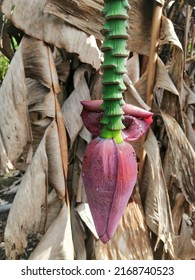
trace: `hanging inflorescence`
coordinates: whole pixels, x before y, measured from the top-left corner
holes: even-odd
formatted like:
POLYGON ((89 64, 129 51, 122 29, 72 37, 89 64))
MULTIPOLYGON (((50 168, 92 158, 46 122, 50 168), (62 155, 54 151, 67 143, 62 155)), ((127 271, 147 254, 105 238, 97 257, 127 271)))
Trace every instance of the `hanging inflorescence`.
POLYGON ((126 88, 123 81, 123 74, 126 73, 125 60, 128 55, 128 51, 126 49, 126 44, 128 37, 127 29, 128 25, 127 23, 128 15, 129 4, 127 0, 106 0, 104 4, 103 14, 105 18, 105 22, 101 31, 105 38, 102 46, 102 50, 104 53, 104 61, 101 67, 103 72, 102 79, 103 90, 102 88, 103 99, 103 103, 101 108, 104 110, 104 115, 100 122, 103 126, 103 129, 101 135, 102 138, 113 138, 118 143, 123 142, 121 135, 121 130, 125 128, 122 122, 123 111, 121 106, 124 104, 123 97, 123 92, 126 88))
POLYGON ((102 48, 104 55, 104 61, 101 67, 103 73, 102 78, 102 90, 103 100, 82 101, 83 109, 81 116, 87 129, 96 137, 88 145, 84 155, 82 167, 82 176, 89 205, 98 236, 103 243, 107 243, 113 236, 132 193, 137 179, 137 163, 134 150, 129 141, 133 141, 141 137, 149 128, 152 121, 152 113, 129 104, 124 104, 123 96, 123 92, 126 88, 123 80, 123 76, 126 71, 125 62, 128 55, 126 48, 126 43, 128 38, 127 27, 128 11, 129 5, 127 0, 108 0, 103 2, 105 3, 103 13, 105 18, 105 22, 101 31, 105 38, 102 48))

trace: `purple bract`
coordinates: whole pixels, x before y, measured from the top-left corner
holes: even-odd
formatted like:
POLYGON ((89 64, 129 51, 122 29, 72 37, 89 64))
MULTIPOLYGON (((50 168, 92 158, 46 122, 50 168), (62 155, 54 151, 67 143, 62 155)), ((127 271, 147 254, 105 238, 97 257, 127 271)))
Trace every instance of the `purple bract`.
POLYGON ((135 106, 127 104, 122 106, 124 113, 123 123, 125 127, 121 133, 125 141, 119 144, 113 139, 104 139, 99 137, 102 127, 100 120, 103 116, 103 112, 100 108, 103 100, 97 100, 93 101, 82 101, 83 109, 81 116, 85 126, 93 135, 97 137, 90 142, 87 147, 84 155, 82 167, 82 175, 89 205, 92 215, 98 236, 103 243, 107 243, 113 236, 123 214, 126 206, 133 191, 137 178, 137 163, 134 150, 130 143, 124 142, 135 140, 141 137, 148 129, 152 121, 153 113, 144 110, 135 106))

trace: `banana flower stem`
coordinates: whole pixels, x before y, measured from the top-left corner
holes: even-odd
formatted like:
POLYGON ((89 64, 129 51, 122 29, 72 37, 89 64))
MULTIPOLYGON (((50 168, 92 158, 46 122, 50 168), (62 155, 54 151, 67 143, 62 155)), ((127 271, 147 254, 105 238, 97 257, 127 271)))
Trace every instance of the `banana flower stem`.
POLYGON ((105 20, 103 27, 101 31, 104 36, 104 42, 102 46, 102 50, 104 53, 104 61, 101 67, 103 73, 102 78, 103 90, 102 88, 103 99, 103 103, 101 108, 104 112, 104 115, 100 121, 103 127, 100 137, 108 139, 112 138, 118 143, 122 143, 123 139, 121 135, 121 130, 124 129, 124 125, 122 122, 122 118, 124 113, 122 109, 124 102, 122 93, 126 88, 123 81, 123 74, 126 73, 125 60, 128 55, 128 51, 126 49, 126 44, 128 37, 127 29, 128 25, 127 23, 128 15, 129 4, 127 0, 106 0, 104 4, 103 12, 105 20))

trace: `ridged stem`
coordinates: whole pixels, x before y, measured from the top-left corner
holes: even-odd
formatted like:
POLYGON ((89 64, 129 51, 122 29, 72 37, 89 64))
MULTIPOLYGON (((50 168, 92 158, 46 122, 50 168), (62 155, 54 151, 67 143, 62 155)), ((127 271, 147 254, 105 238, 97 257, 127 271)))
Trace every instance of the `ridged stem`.
POLYGON ((104 111, 104 115, 100 122, 104 125, 101 134, 101 138, 112 138, 118 143, 124 142, 121 135, 121 131, 124 127, 122 121, 122 117, 124 113, 121 107, 124 103, 122 93, 126 88, 123 81, 123 74, 126 73, 125 60, 128 55, 126 48, 126 42, 128 38, 127 30, 128 24, 127 25, 128 13, 129 5, 127 0, 105 0, 103 12, 105 20, 103 28, 101 32, 104 36, 104 42, 102 48, 103 53, 104 51, 104 61, 101 67, 103 73, 102 77, 102 81, 103 89, 102 88, 103 100, 102 108, 104 111))

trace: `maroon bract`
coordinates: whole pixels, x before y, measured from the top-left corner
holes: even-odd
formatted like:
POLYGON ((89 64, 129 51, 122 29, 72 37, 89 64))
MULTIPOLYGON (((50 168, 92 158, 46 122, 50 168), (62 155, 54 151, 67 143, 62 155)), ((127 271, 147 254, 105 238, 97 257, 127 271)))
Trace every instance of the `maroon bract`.
MULTIPOLYGON (((122 136, 125 141, 132 141, 136 140, 145 134, 149 128, 152 122, 153 113, 140 108, 130 104, 123 104, 122 108, 124 112, 123 121, 124 126, 125 124, 125 129, 122 130, 122 136)), ((84 124, 87 129, 95 136, 99 136, 101 132, 102 128, 100 121, 104 114, 103 109, 102 111, 101 107, 103 100, 95 100, 91 101, 82 101, 83 109, 81 115, 84 124)))
MULTIPOLYGON (((88 201, 98 235, 102 242, 106 243, 111 239, 115 231, 136 183, 137 173, 137 164, 134 151, 131 145, 128 142, 116 143, 114 139, 104 139, 100 137, 97 137, 90 142, 85 152, 82 168, 82 174, 88 201)), ((153 113, 147 111, 135 106, 128 104, 126 104, 121 107, 124 112, 123 123, 125 127, 121 132, 122 136, 125 141, 131 141, 140 138, 148 129, 152 121, 153 113)), ((96 100, 92 101, 82 101, 83 109, 81 116, 86 127, 94 136, 98 136, 101 134, 102 126, 100 122, 104 114, 103 110, 101 108, 103 100, 96 100)))
POLYGON ((85 152, 82 168, 82 174, 89 205, 98 235, 103 243, 108 242, 112 237, 123 214, 136 182, 137 174, 137 164, 134 151, 131 145, 125 142, 118 144, 112 139, 104 139, 97 137, 90 142, 85 152))

